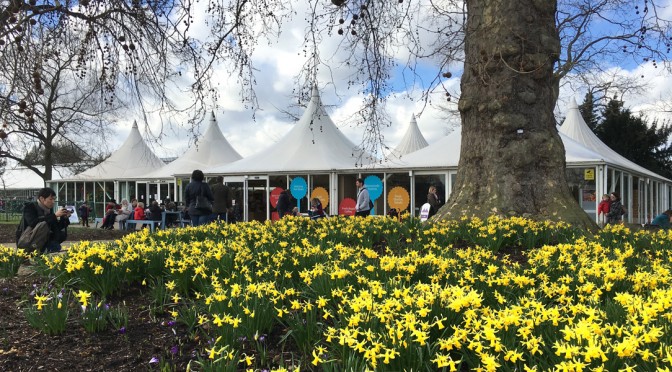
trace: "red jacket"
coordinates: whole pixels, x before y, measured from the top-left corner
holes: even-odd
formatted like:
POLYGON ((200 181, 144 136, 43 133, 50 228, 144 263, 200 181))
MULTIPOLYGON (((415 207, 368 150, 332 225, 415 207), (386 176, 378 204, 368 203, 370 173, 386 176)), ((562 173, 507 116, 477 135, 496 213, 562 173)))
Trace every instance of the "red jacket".
POLYGON ((603 200, 599 203, 598 208, 598 217, 600 214, 604 214, 606 215, 610 210, 610 200, 603 200))
POLYGON ((144 220, 145 218, 145 214, 144 209, 140 207, 136 207, 134 211, 134 220, 144 220))

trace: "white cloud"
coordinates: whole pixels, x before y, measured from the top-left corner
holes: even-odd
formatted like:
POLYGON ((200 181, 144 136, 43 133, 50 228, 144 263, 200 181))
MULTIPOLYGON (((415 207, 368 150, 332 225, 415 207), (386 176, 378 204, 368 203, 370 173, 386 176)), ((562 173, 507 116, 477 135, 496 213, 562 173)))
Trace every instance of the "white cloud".
MULTIPOLYGON (((295 78, 306 61, 302 46, 305 27, 300 10, 295 22, 287 23, 279 39, 271 43, 261 39, 255 51, 254 57, 257 97, 261 109, 255 113, 241 101, 236 75, 231 75, 222 65, 215 70, 214 75, 220 97, 213 107, 222 132, 234 148, 244 157, 262 150, 281 138, 294 124, 282 111, 290 111, 299 117, 303 112, 296 105, 296 98, 292 96, 292 91, 296 86, 295 78)), ((436 141, 457 124, 459 117, 447 119, 440 106, 450 105, 455 110, 457 98, 447 103, 444 91, 440 90, 431 94, 431 103, 423 108, 424 103, 420 101, 421 86, 407 92, 397 92, 388 99, 387 107, 392 126, 383 130, 387 145, 392 148, 397 145, 407 128, 413 114, 418 115, 417 122, 422 133, 430 144, 436 141)), ((332 65, 330 69, 322 67, 319 74, 322 99, 332 119, 348 138, 357 144, 361 141, 363 128, 350 126, 346 120, 361 106, 362 98, 359 87, 349 87, 346 82, 353 71, 341 65, 332 65)), ((635 77, 644 75, 651 85, 643 95, 624 97, 627 105, 637 112, 641 111, 649 114, 656 103, 672 89, 672 78, 663 76, 662 66, 655 70, 650 62, 630 71, 622 70, 617 73, 635 77)), ((173 137, 164 139, 162 147, 154 147, 158 156, 178 156, 187 149, 188 133, 179 127, 173 137)), ((582 87, 563 87, 556 112, 562 117, 570 97, 574 97, 579 104, 583 98, 582 87)), ((338 44, 343 38, 335 33, 331 36, 325 35, 319 46, 323 56, 339 55, 338 44)), ((443 83, 451 93, 459 94, 459 73, 461 65, 451 66, 454 77, 443 83)), ((132 122, 130 118, 120 123, 118 134, 118 147, 127 136, 132 122)), ((199 18, 193 27, 203 34, 207 33, 204 20, 199 18)), ((432 64, 424 64, 426 71, 432 71, 432 64)), ((200 129, 201 134, 206 128, 207 117, 200 129)), ((399 54, 400 62, 404 62, 405 54, 399 54)), ((180 124, 179 118, 173 118, 174 123, 180 124)), ((150 122, 158 120, 151 117, 150 122)))

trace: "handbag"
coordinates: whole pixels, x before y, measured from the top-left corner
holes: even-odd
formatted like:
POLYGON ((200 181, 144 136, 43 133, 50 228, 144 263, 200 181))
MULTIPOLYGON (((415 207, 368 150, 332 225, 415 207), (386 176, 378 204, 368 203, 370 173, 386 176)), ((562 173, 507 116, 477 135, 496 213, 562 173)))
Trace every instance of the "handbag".
POLYGON ((50 233, 50 226, 44 221, 37 223, 35 227, 29 226, 24 229, 17 243, 17 248, 22 248, 28 253, 35 251, 41 251, 48 241, 50 233))
POLYGON ((201 188, 200 193, 196 198, 195 209, 204 214, 204 215, 213 213, 212 212, 212 204, 203 194, 203 190, 201 185, 201 188))

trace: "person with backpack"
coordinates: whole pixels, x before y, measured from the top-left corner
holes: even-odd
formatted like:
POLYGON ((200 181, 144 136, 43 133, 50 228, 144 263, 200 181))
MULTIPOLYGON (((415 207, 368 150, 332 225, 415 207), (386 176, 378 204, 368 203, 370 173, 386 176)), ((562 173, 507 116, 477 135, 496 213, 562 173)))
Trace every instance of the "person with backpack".
POLYGON ((621 201, 620 195, 616 192, 612 192, 610 195, 611 204, 610 202, 609 213, 608 211, 606 215, 607 219, 607 224, 614 224, 621 223, 622 219, 622 216, 626 213, 621 201))
POLYGON ((370 215, 372 206, 368 190, 364 186, 364 182, 362 178, 356 178, 356 186, 358 190, 357 197, 357 201, 355 211, 356 211, 355 216, 360 216, 365 217, 370 215))
POLYGON ((70 213, 66 208, 59 208, 54 212, 54 207, 56 194, 53 189, 45 187, 38 191, 37 200, 25 203, 22 212, 22 217, 16 233, 17 247, 26 249, 27 251, 37 250, 42 253, 46 253, 57 252, 61 250, 61 243, 67 239, 67 228, 70 223, 69 219, 70 213), (34 230, 38 233, 33 237, 33 245, 22 247, 20 243, 23 233, 29 228, 34 230), (46 226, 48 229, 41 230, 41 226, 46 226), (41 222, 45 223, 38 227, 41 222))

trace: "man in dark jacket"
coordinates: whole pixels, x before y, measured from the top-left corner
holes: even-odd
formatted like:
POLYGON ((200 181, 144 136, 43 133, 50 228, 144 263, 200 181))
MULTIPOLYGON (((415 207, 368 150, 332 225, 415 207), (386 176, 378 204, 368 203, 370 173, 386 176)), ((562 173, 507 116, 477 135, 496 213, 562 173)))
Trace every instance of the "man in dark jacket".
POLYGON ((69 223, 70 212, 64 208, 58 208, 56 212, 53 211, 56 194, 54 190, 50 188, 43 188, 38 192, 37 201, 33 202, 29 202, 24 205, 22 216, 22 220, 16 233, 16 238, 17 242, 26 227, 30 226, 34 228, 40 222, 44 221, 49 225, 50 231, 49 237, 44 247, 41 247, 41 252, 57 252, 61 250, 61 243, 67 239, 67 227, 69 223))
POLYGON ((284 190, 280 193, 278 201, 276 205, 276 209, 280 219, 281 218, 286 214, 290 214, 289 213, 292 208, 288 190, 284 190))
POLYGON ((211 188, 214 199, 213 206, 213 213, 211 217, 213 221, 216 220, 224 221, 228 222, 228 214, 232 207, 232 200, 230 191, 229 187, 223 184, 223 177, 221 176, 216 177, 216 182, 211 188))

